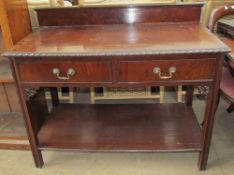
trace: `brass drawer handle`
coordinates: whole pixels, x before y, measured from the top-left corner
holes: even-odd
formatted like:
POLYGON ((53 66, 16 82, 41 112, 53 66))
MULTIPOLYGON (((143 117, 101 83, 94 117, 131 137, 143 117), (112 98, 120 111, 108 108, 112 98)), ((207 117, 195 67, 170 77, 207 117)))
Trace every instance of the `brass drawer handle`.
POLYGON ((154 74, 158 74, 159 78, 162 79, 171 79, 172 78, 174 73, 176 73, 176 67, 173 66, 169 68, 169 75, 167 76, 162 76, 161 70, 160 67, 157 67, 153 68, 153 72, 154 74))
POLYGON ((57 78, 61 80, 68 80, 72 77, 71 76, 75 75, 76 72, 75 71, 73 68, 69 68, 67 71, 67 76, 60 76, 60 72, 61 72, 59 68, 53 68, 52 74, 53 72, 54 76, 55 74, 57 78))

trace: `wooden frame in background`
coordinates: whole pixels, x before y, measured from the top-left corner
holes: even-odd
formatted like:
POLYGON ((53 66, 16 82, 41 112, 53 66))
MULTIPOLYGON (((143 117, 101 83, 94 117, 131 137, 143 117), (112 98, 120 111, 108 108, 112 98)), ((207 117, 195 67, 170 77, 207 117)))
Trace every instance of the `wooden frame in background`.
MULTIPOLYGON (((31 32, 31 24, 28 11, 27 0, 1 0, 0 3, 0 25, 2 32, 4 42, 4 46, 7 50, 11 48, 20 40, 24 37, 31 32)), ((27 136, 8 136, 4 137, 0 137, 0 148, 9 149, 30 149, 27 136)), ((14 98, 11 99, 15 99, 13 103, 18 100, 17 99, 17 93, 15 89, 15 84, 13 78, 10 76, 6 76, 9 78, 4 77, 1 82, 1 78, 0 80, 0 84, 6 91, 5 92, 5 96, 4 94, 0 94, 0 95, 4 95, 4 97, 8 97, 7 91, 12 91, 9 93, 13 94, 14 98), (8 87, 6 90, 6 85, 8 87)), ((9 103, 9 112, 12 112, 13 108, 17 108, 17 110, 20 110, 20 106, 15 107, 17 106, 11 105, 9 103)), ((11 75, 10 69, 8 73, 8 75, 11 75)))

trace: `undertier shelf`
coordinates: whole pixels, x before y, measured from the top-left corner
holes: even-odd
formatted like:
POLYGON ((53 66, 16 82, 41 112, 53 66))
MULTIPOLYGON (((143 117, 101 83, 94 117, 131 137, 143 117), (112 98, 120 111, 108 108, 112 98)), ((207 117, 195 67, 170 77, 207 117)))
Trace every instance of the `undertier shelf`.
POLYGON ((201 145, 200 141, 201 134, 201 130, 198 123, 192 108, 181 103, 179 104, 107 104, 85 105, 71 104, 62 104, 57 107, 54 107, 47 120, 41 128, 38 134, 39 149, 53 148, 58 149, 67 149, 107 151, 137 151, 141 152, 162 151, 201 151, 201 145))

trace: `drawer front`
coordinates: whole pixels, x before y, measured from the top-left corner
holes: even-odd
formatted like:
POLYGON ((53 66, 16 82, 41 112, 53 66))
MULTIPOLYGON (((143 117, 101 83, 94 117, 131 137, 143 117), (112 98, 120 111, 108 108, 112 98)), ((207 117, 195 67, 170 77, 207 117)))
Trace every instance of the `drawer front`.
POLYGON ((213 79, 215 63, 215 59, 208 59, 198 60, 200 59, 192 60, 187 59, 183 60, 164 60, 142 61, 120 61, 117 71, 117 80, 119 83, 124 82, 143 82, 166 81, 177 81, 184 80, 182 81, 190 80, 188 81, 204 80, 208 80, 213 79))
POLYGON ((73 83, 99 83, 112 82, 111 69, 111 63, 107 61, 101 62, 96 61, 84 62, 68 62, 64 61, 66 62, 23 62, 19 63, 19 67, 20 77, 22 82, 41 82, 39 83, 47 82, 51 82, 49 83, 56 82, 54 83, 60 82, 64 83, 68 82, 73 83), (74 72, 69 72, 69 69, 73 69, 74 72))

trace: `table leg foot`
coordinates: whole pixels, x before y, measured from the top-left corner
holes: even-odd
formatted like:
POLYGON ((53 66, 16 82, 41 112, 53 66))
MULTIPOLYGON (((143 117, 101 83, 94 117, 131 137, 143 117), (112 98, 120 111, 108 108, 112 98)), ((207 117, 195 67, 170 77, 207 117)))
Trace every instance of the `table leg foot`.
POLYGON ((37 167, 38 168, 42 168, 44 164, 43 158, 41 152, 42 151, 37 150, 39 151, 34 152, 33 155, 34 160, 36 168, 37 167))

